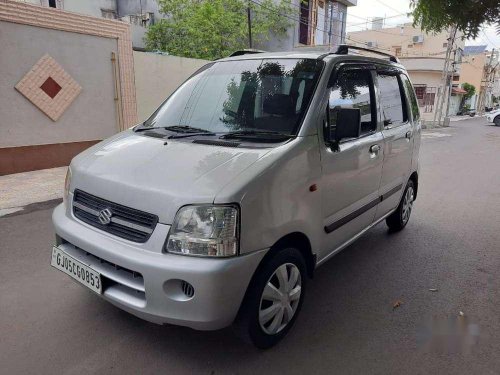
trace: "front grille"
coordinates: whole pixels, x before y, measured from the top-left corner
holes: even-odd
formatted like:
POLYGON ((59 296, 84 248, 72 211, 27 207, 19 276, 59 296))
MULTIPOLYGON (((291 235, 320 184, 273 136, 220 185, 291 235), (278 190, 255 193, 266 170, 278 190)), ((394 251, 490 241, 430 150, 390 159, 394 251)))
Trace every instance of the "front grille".
POLYGON ((73 212, 76 217, 82 221, 99 229, 122 238, 135 242, 143 243, 147 241, 151 235, 158 221, 158 216, 147 213, 121 205, 114 203, 79 190, 75 190, 73 202, 73 212), (107 209, 112 213, 107 224, 100 220, 101 211, 107 209))

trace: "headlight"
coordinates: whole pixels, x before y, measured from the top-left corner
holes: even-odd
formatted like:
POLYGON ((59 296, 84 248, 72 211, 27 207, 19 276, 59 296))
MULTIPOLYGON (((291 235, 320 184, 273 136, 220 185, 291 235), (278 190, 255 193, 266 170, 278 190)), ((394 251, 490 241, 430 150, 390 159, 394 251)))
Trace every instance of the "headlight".
POLYGON ((238 254, 239 237, 239 212, 237 206, 220 206, 202 205, 200 206, 186 206, 180 209, 175 218, 166 241, 165 250, 171 253, 196 256, 221 257, 233 256, 238 254))
POLYGON ((71 169, 72 168, 68 167, 65 179, 64 186, 63 201, 66 202, 67 202, 68 198, 71 180, 72 174, 71 169))

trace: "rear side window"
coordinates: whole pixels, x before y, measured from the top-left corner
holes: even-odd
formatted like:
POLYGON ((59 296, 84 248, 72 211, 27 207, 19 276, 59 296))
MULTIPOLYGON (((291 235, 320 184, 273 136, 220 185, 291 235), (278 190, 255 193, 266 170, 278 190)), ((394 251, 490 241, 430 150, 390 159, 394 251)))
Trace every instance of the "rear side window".
POLYGON ((386 127, 387 125, 394 126, 398 126, 407 121, 407 117, 403 107, 403 101, 401 96, 402 90, 401 91, 397 76, 391 75, 378 75, 378 84, 380 95, 380 102, 383 120, 386 127))
MULTIPOLYGON (((417 121, 419 119, 420 115, 419 111, 419 107, 416 95, 415 96, 415 91, 408 77, 407 76, 402 74, 400 77, 403 83, 408 100, 410 108, 412 115, 413 121, 417 121)), ((425 92, 425 87, 424 90, 425 92)))
MULTIPOLYGON (((361 135, 367 134, 376 130, 376 121, 372 109, 373 88, 371 74, 370 70, 353 69, 355 70, 343 70, 339 72, 335 83, 330 92, 329 99, 329 121, 333 132, 336 126, 338 111, 342 108, 359 108, 361 112, 361 135)), ((330 137, 334 137, 333 133, 330 137)))

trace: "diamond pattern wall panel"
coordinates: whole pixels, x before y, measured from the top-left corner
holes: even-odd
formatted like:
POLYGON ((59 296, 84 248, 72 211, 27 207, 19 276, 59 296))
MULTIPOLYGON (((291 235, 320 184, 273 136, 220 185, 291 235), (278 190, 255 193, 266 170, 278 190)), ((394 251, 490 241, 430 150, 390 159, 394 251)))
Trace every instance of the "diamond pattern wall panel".
POLYGON ((82 88, 62 67, 54 58, 47 54, 42 57, 22 79, 17 84, 15 88, 33 104, 54 121, 57 121, 60 117, 78 96, 82 88))

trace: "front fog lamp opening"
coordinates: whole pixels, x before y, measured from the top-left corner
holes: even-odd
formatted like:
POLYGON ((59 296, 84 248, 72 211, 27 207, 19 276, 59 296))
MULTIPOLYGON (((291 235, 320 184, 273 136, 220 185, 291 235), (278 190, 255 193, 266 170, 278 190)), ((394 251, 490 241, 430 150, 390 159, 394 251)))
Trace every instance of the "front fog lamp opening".
POLYGON ((195 256, 220 257, 227 257, 237 255, 238 251, 238 236, 239 214, 237 207, 233 206, 207 206, 187 206, 182 208, 177 214, 166 242, 166 251, 171 253, 195 256))

